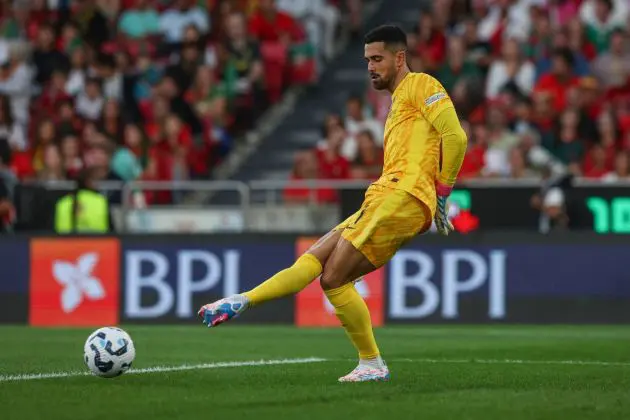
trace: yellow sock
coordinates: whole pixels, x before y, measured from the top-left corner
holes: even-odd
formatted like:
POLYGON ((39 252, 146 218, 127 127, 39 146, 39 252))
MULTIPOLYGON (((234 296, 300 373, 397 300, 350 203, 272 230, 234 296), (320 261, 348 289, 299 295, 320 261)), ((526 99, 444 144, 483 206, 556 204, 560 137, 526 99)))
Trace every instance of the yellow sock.
POLYGON ((304 254, 297 259, 293 266, 279 272, 255 288, 249 291, 244 293, 252 306, 274 299, 297 293, 303 289, 322 273, 322 266, 318 259, 310 254, 304 254))
POLYGON ((349 283, 341 287, 325 291, 326 296, 330 302, 335 308, 336 315, 341 322, 354 346, 358 350, 360 359, 370 359, 378 357, 380 353, 375 340, 372 328, 370 314, 366 303, 356 290, 353 283, 349 283))

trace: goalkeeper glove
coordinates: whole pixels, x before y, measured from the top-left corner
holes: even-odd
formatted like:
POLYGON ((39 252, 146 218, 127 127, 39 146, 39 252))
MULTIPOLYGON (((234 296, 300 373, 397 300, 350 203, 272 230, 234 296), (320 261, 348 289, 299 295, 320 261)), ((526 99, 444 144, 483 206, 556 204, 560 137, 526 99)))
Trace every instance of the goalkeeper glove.
POLYGON ((438 232, 442 235, 446 236, 455 229, 454 228, 448 217, 448 205, 447 200, 453 188, 437 182, 436 185, 437 203, 437 207, 434 219, 438 232))

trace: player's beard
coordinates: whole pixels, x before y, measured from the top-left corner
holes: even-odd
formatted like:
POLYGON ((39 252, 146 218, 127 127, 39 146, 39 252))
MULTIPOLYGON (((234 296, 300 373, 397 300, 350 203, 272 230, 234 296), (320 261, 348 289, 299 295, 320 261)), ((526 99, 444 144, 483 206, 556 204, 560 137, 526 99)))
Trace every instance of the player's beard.
POLYGON ((374 89, 379 90, 383 90, 387 88, 389 84, 387 80, 386 80, 381 76, 377 74, 374 74, 374 76, 371 76, 371 82, 374 89))

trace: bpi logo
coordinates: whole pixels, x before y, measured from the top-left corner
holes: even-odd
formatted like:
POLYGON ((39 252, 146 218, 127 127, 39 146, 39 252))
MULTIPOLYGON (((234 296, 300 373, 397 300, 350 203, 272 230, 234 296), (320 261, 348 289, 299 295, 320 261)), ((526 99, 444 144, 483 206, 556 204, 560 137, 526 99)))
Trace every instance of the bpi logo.
POLYGON ((53 262, 53 274, 58 283, 62 285, 64 289, 61 295, 61 304, 62 308, 65 313, 71 313, 82 303, 84 296, 90 300, 99 300, 107 296, 99 278, 91 276, 100 256, 95 253, 87 253, 80 256, 75 263, 59 260, 53 262))
POLYGON ((45 239, 31 241, 30 321, 31 325, 42 326, 95 326, 107 324, 116 324, 118 320, 119 290, 119 242, 115 239, 45 239))

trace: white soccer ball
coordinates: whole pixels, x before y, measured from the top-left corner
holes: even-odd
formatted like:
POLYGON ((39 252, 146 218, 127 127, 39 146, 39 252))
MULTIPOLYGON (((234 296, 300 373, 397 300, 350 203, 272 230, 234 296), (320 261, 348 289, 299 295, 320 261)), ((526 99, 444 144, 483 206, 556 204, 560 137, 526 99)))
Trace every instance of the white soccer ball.
POLYGON ((135 348, 131 337, 124 330, 114 327, 104 327, 95 331, 89 336, 84 345, 84 360, 87 366, 94 375, 105 378, 110 378, 119 376, 130 368, 135 357, 135 348))

